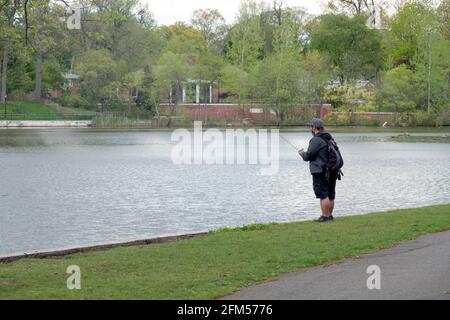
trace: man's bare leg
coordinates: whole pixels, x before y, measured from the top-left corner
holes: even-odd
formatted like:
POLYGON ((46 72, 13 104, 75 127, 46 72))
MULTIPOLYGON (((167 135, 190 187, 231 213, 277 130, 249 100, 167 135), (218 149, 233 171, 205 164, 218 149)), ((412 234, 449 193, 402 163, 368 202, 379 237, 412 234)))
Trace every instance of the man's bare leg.
POLYGON ((329 213, 330 211, 330 216, 332 216, 334 211, 335 201, 336 200, 330 200, 330 209, 329 213))
POLYGON ((331 215, 330 210, 330 202, 329 198, 325 198, 327 199, 321 199, 320 203, 321 205, 322 215, 325 217, 329 217, 331 215))

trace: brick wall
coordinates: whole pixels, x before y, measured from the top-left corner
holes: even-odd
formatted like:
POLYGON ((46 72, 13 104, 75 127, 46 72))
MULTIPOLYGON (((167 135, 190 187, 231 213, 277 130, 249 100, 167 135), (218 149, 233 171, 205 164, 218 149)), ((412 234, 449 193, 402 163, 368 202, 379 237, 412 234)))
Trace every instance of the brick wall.
MULTIPOLYGON (((218 104, 208 105, 193 105, 184 105, 172 106, 164 105, 160 106, 160 113, 164 115, 169 115, 180 116, 192 120, 224 120, 233 121, 246 119, 256 121, 260 120, 267 121, 276 121, 276 114, 270 109, 257 106, 245 105, 218 104)), ((292 107, 286 112, 285 119, 311 119, 315 117, 319 117, 325 119, 331 117, 332 113, 332 109, 331 105, 309 105, 305 106, 292 107)))

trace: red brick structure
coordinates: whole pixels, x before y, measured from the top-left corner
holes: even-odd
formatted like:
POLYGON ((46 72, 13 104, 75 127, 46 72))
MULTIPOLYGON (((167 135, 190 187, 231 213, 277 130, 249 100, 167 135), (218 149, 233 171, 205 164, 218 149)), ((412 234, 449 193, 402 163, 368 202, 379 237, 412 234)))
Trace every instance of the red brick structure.
MULTIPOLYGON (((226 104, 217 104, 195 105, 182 105, 174 106, 164 105, 160 106, 160 114, 163 115, 184 117, 185 119, 202 121, 209 120, 221 120, 234 121, 239 120, 262 121, 277 121, 276 113, 271 109, 258 106, 226 104)), ((285 119, 307 120, 315 117, 319 117, 323 119, 327 119, 332 117, 332 105, 308 105, 292 107, 285 113, 285 119)))

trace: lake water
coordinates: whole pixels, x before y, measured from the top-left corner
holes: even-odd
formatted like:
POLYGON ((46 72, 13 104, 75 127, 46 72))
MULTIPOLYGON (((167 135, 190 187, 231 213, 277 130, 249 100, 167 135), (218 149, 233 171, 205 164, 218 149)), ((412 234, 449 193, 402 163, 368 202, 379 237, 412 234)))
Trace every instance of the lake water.
MULTIPOLYGON (((15 130, 0 130, 0 256, 79 246, 209 230, 227 226, 232 227, 255 223, 299 221, 319 217, 318 201, 314 198, 308 167, 288 144, 280 140, 280 169, 278 175, 262 176, 258 166, 245 165, 223 166, 186 166, 174 165, 171 160, 171 132, 148 131, 75 129, 19 129, 15 130)), ((382 142, 382 138, 394 134, 384 133, 357 133, 335 134, 346 161, 344 180, 338 184, 335 217, 392 209, 450 203, 450 144, 411 144, 382 142)), ((297 145, 306 147, 311 137, 309 132, 290 132, 283 135, 297 145)))

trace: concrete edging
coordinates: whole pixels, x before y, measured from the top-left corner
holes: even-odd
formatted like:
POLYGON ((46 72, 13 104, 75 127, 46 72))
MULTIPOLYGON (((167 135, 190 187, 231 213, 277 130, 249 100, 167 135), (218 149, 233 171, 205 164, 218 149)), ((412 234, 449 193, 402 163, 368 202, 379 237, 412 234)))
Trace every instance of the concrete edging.
POLYGON ((203 232, 201 233, 197 233, 181 235, 169 236, 148 239, 136 240, 127 242, 117 243, 111 243, 107 244, 75 248, 60 250, 45 252, 38 252, 29 254, 25 254, 7 257, 0 257, 0 264, 4 264, 13 262, 24 259, 42 259, 65 256, 80 253, 85 253, 99 251, 103 251, 112 249, 117 248, 122 248, 136 246, 140 246, 163 243, 178 241, 183 240, 189 240, 198 237, 205 236, 209 233, 203 232))
POLYGON ((92 126, 92 121, 83 120, 67 121, 33 121, 11 120, 2 120, 0 123, 0 127, 13 128, 20 128, 27 127, 31 128, 36 127, 50 127, 63 128, 68 127, 83 128, 92 126))

